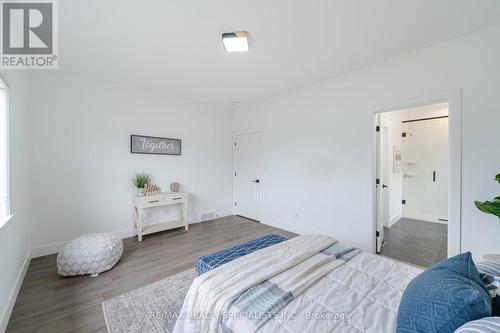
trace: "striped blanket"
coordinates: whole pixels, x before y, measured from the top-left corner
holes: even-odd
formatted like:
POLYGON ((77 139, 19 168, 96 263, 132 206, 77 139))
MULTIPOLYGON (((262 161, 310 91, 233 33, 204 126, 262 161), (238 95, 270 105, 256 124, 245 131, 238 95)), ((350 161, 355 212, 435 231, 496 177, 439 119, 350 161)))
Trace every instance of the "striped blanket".
POLYGON ((255 332, 286 305, 315 283, 358 253, 359 249, 343 247, 330 237, 313 235, 295 237, 290 240, 253 253, 219 267, 196 278, 187 294, 180 316, 173 332, 255 332))

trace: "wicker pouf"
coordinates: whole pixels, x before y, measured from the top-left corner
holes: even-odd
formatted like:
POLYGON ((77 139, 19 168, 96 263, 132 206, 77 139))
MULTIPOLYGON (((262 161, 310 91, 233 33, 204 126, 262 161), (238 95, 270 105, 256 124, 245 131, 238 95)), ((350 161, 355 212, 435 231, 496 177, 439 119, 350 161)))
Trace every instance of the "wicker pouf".
POLYGON ((123 244, 122 240, 112 233, 93 233, 91 234, 85 234, 67 243, 58 254, 57 259, 57 264, 58 274, 65 277, 69 276, 84 275, 91 275, 95 276, 100 273, 111 269, 120 259, 123 252, 123 244))

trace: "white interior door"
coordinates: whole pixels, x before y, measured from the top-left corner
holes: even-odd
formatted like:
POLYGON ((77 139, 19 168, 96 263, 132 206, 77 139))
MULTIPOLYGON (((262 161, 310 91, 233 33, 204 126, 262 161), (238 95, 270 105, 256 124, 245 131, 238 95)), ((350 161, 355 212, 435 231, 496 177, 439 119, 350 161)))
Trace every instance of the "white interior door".
POLYGON ((382 185, 381 210, 381 221, 382 225, 381 228, 383 233, 383 226, 388 226, 389 224, 389 165, 389 130, 387 126, 382 126, 381 131, 381 159, 380 163, 381 167, 381 176, 380 180, 382 185))
POLYGON ((234 179, 235 214, 255 220, 260 221, 261 217, 261 188, 262 184, 261 179, 261 142, 260 133, 251 133, 235 136, 234 159, 235 170, 234 179))
POLYGON ((377 126, 376 137, 376 197, 377 203, 376 218, 377 222, 376 231, 376 249, 377 253, 380 253, 384 239, 384 225, 388 224, 389 206, 388 179, 388 128, 384 126, 377 126))
POLYGON ((448 218, 448 161, 449 157, 448 148, 448 118, 437 118, 437 119, 409 122, 404 124, 403 129, 406 135, 403 139, 403 198, 406 202, 403 206, 403 216, 428 221, 438 221, 445 222, 448 218))

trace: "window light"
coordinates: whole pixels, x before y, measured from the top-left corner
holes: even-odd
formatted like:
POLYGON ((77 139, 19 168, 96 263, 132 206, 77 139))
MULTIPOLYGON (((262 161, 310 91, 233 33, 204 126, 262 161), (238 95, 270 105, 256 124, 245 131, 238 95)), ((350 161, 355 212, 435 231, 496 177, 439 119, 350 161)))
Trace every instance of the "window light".
POLYGON ((222 39, 226 52, 248 52, 248 33, 244 31, 238 31, 240 32, 222 33, 222 39))
POLYGON ((10 214, 9 195, 9 161, 8 150, 9 152, 8 141, 9 130, 8 123, 8 91, 4 83, 0 79, 0 228, 10 214))

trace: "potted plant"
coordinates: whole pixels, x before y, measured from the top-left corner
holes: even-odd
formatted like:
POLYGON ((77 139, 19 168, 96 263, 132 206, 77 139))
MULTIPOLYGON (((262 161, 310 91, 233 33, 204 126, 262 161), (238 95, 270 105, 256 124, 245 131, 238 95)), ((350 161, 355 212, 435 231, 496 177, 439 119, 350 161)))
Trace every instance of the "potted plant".
MULTIPOLYGON (((483 212, 494 215, 500 218, 500 196, 496 197, 490 201, 481 202, 479 201, 475 201, 475 206, 483 212)), ((500 174, 497 174, 495 178, 496 181, 500 183, 500 174)))
POLYGON ((136 173, 132 180, 133 185, 136 187, 138 196, 139 195, 143 195, 144 194, 144 190, 145 184, 150 182, 151 181, 151 177, 147 174, 143 172, 144 173, 136 173))

